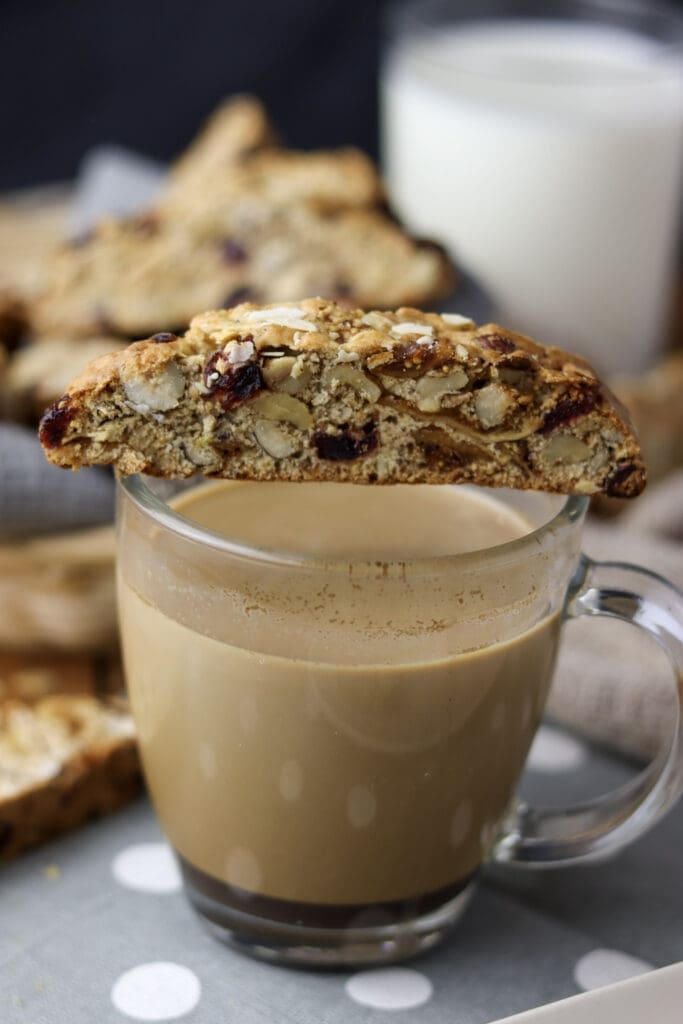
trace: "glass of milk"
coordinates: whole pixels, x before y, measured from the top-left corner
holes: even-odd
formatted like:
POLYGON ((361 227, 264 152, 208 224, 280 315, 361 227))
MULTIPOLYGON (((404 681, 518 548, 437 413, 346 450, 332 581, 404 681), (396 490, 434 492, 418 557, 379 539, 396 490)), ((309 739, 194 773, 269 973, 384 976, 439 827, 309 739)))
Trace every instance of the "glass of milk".
POLYGON ((635 0, 531 3, 484 0, 425 0, 401 6, 391 17, 382 77, 383 155, 395 206, 413 229, 441 240, 490 293, 497 317, 511 327, 589 356, 603 372, 637 371, 651 363, 666 340, 678 238, 683 167, 683 20, 674 9, 635 0))

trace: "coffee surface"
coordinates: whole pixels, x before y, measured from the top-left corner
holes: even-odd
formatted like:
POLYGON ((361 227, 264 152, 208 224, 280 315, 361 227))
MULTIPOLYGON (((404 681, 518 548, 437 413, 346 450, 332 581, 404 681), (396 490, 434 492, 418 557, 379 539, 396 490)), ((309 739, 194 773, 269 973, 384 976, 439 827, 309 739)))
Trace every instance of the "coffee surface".
POLYGON ((331 484, 244 483, 216 482, 192 490, 174 501, 174 507, 196 523, 243 544, 307 555, 358 560, 404 560, 470 552, 512 540, 527 534, 531 528, 524 518, 485 492, 467 488, 425 485, 380 487, 331 484))
MULTIPOLYGON (((435 656, 429 607, 414 610, 426 623, 419 658, 400 665, 372 655, 372 616, 382 617, 381 630, 391 627, 392 607, 411 602, 410 584, 397 581, 382 605, 363 608, 363 579, 334 611, 341 621, 357 621, 360 607, 369 624, 361 646, 351 630, 346 645, 359 651, 359 660, 320 657, 310 658, 301 622, 272 654, 225 641, 216 615, 231 616, 231 602, 211 601, 201 631, 184 624, 183 604, 192 598, 179 588, 176 609, 166 593, 163 612, 126 583, 125 558, 120 573, 120 609, 127 676, 151 792, 165 831, 186 863, 233 888, 238 901, 250 893, 298 903, 358 907, 415 899, 470 878, 494 841, 543 708, 556 650, 559 618, 552 614, 514 638, 468 650, 466 627, 451 650, 435 656)), ((242 544, 355 560, 410 559, 473 550, 510 541, 530 531, 528 523, 502 503, 464 488, 360 488, 337 485, 234 484, 221 482, 192 489, 174 503, 181 514, 242 544)), ((495 601, 482 592, 477 610, 479 632, 490 614, 492 638, 497 637, 495 601)), ((311 630, 323 630, 311 598, 311 630)))

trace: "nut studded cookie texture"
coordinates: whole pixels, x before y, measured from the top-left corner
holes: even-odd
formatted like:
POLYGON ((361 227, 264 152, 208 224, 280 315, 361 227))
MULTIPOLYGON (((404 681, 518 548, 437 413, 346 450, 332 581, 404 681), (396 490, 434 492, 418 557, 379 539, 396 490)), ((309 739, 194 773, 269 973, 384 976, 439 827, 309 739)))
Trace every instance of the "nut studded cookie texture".
POLYGON ((161 328, 184 331, 197 310, 233 306, 245 300, 264 304, 314 293, 358 305, 422 305, 451 293, 456 281, 454 266, 438 245, 411 237, 388 211, 383 183, 371 159, 350 147, 308 152, 293 151, 275 146, 266 110, 252 97, 239 97, 221 106, 186 154, 172 167, 169 180, 153 208, 131 218, 103 220, 90 232, 56 249, 43 265, 32 300, 24 315, 35 334, 79 338, 105 334, 138 339, 161 328))
POLYGON ((156 329, 186 326, 198 309, 214 308, 246 300, 275 301, 282 296, 303 295, 317 292, 340 298, 351 297, 364 304, 426 301, 427 297, 448 292, 452 281, 450 265, 438 248, 413 240, 394 223, 374 209, 354 208, 321 214, 312 201, 291 206, 252 203, 247 196, 200 221, 169 220, 155 216, 101 224, 93 237, 56 253, 50 268, 50 287, 32 309, 33 325, 39 333, 74 337, 113 334, 137 338, 156 329))
POLYGON ((40 437, 49 460, 65 467, 112 463, 120 475, 141 472, 168 477, 205 476, 257 480, 321 480, 366 483, 471 483, 564 493, 634 496, 645 486, 645 471, 638 443, 625 412, 585 361, 491 324, 479 327, 465 317, 402 308, 396 311, 349 310, 324 299, 264 306, 245 303, 231 310, 210 312, 196 317, 184 337, 164 333, 93 361, 41 420, 40 437))

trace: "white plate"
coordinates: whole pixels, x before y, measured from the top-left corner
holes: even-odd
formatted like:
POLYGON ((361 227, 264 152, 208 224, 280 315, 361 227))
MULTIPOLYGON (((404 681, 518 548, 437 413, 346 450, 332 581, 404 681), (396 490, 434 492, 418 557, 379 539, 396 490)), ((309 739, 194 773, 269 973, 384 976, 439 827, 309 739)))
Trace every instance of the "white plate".
POLYGON ((683 962, 624 981, 494 1022, 494 1024, 681 1024, 683 1020, 683 962))

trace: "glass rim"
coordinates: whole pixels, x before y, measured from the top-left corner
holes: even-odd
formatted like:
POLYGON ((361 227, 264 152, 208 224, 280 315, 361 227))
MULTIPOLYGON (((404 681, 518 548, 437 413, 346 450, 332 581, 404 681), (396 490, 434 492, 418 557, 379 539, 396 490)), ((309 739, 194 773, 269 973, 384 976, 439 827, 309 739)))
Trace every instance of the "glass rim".
MULTIPOLYGON (((462 553, 403 559, 383 560, 329 558, 268 548, 242 543, 194 522, 172 507, 148 487, 140 474, 118 479, 118 485, 128 499, 144 514, 154 519, 160 526, 186 540, 217 550, 220 554, 274 567, 348 575, 351 565, 359 576, 380 574, 389 577, 402 576, 440 575, 458 568, 508 563, 515 560, 530 547, 537 552, 547 546, 551 537, 581 521, 588 507, 589 497, 580 495, 566 496, 561 506, 550 518, 534 529, 518 538, 501 544, 462 553)), ((231 481, 235 483, 249 483, 249 481, 231 481)), ((563 497, 546 493, 547 497, 563 497)), ((205 481, 217 483, 221 480, 205 481)))
MULTIPOLYGON (((499 3, 501 10, 497 13, 492 12, 463 13, 449 0, 403 0, 385 11, 382 26, 385 42, 407 48, 406 39, 410 34, 416 39, 440 28, 433 19, 433 15, 453 9, 448 23, 454 25, 482 24, 491 20, 510 21, 556 21, 621 28, 659 45, 662 56, 671 57, 683 53, 683 12, 667 0, 584 0, 552 0, 534 15, 522 13, 517 9, 525 5, 511 0, 499 3), (658 19, 669 26, 671 38, 663 39, 644 29, 637 19, 646 20, 658 19)), ((654 69, 650 77, 633 82, 597 82, 589 78, 569 82, 550 76, 533 76, 517 71, 498 71, 494 68, 478 69, 423 54, 414 46, 408 56, 412 60, 427 67, 455 69, 459 74, 484 81, 504 81, 520 85, 541 85, 545 88, 580 89, 600 88, 617 91, 639 88, 661 78, 661 69, 654 69)), ((390 54, 390 47, 385 47, 385 60, 390 54)))

